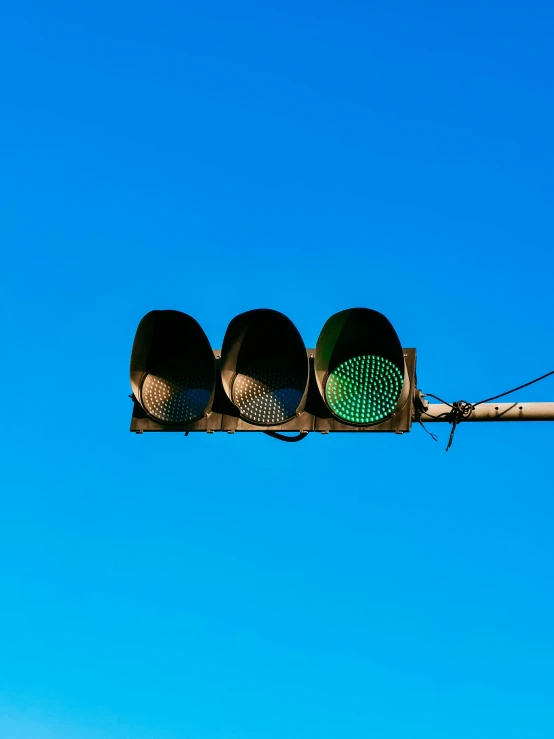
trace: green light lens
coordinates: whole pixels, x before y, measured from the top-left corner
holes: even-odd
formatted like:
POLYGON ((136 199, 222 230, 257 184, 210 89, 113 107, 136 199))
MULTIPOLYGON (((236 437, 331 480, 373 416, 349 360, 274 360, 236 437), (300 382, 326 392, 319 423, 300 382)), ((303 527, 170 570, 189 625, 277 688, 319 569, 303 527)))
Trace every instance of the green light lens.
POLYGON ((397 405, 404 383, 403 374, 397 366, 383 357, 364 355, 350 358, 334 369, 328 377, 325 389, 326 400, 335 415, 349 422, 364 425, 378 422, 392 415, 397 405))

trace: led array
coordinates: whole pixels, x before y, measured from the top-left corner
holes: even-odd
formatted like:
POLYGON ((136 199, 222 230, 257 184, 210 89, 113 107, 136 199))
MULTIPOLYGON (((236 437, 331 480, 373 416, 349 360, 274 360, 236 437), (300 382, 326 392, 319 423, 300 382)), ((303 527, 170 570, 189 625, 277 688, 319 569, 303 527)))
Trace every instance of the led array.
POLYGON ((142 400, 145 410, 154 418, 162 422, 183 424, 202 417, 211 395, 211 387, 206 387, 206 379, 194 374, 169 377, 161 377, 150 374, 145 377, 142 387, 142 400))
POLYGON ((302 398, 304 388, 299 387, 298 375, 285 368, 281 368, 269 365, 254 365, 247 367, 242 367, 240 373, 236 375, 233 385, 232 395, 233 402, 238 406, 243 417, 255 423, 266 424, 279 424, 294 416, 302 398))
POLYGON ((378 422, 390 416, 396 408, 403 385, 403 375, 399 368, 390 361, 378 356, 363 355, 350 358, 342 363, 331 372, 327 379, 325 390, 326 399, 333 412, 339 417, 349 422, 360 424, 368 424, 378 422))

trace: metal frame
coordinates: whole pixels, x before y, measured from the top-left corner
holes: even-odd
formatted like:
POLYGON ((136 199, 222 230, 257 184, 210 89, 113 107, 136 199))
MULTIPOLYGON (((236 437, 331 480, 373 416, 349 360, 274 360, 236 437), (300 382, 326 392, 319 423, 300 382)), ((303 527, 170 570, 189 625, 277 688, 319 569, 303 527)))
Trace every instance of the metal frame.
POLYGON ((226 396, 221 381, 221 349, 213 351, 216 362, 216 388, 212 411, 205 417, 192 423, 181 425, 161 425, 147 416, 135 397, 131 396, 134 402, 130 431, 139 434, 146 432, 186 433, 195 432, 213 433, 224 432, 231 434, 238 432, 286 432, 309 433, 316 432, 324 434, 339 432, 387 432, 399 434, 411 431, 413 405, 416 389, 416 352, 414 348, 403 349, 404 357, 410 385, 410 392, 406 403, 392 416, 381 423, 361 426, 342 422, 335 418, 327 407, 317 388, 314 365, 315 349, 306 349, 310 367, 310 373, 308 394, 304 411, 286 423, 274 426, 262 426, 248 422, 240 417, 237 409, 226 396))

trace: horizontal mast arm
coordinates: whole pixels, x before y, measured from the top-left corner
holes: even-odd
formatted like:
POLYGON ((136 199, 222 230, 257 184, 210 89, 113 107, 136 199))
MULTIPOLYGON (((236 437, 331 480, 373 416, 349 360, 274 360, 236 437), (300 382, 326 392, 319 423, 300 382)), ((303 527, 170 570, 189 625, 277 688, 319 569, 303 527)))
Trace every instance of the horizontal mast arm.
MULTIPOLYGON (((527 403, 490 403, 477 405, 469 416, 463 419, 463 423, 471 422, 514 421, 554 421, 554 402, 531 402, 527 403)), ((450 406, 445 404, 429 404, 425 403, 426 409, 421 412, 420 420, 424 422, 443 422, 447 423, 451 421, 447 414, 452 410, 450 406)))

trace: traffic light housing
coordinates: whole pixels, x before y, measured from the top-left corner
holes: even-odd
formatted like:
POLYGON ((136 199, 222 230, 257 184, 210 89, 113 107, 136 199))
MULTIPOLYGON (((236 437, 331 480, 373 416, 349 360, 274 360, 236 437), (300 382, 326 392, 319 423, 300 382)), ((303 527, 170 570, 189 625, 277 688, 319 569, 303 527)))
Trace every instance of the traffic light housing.
POLYGON ((402 433, 410 430, 415 382, 415 349, 403 349, 392 325, 381 313, 365 308, 353 308, 336 313, 325 322, 315 349, 306 349, 298 329, 288 317, 276 310, 260 309, 245 312, 232 319, 225 334, 221 350, 213 350, 205 333, 196 320, 187 314, 172 310, 152 311, 139 322, 131 357, 131 382, 134 404, 131 430, 140 433, 144 431, 227 431, 304 432, 367 431, 391 431, 402 433))
POLYGON ((366 308, 355 308, 342 311, 331 316, 324 325, 317 342, 315 354, 315 375, 317 386, 328 412, 324 415, 320 412, 317 417, 316 430, 323 431, 345 430, 349 427, 366 430, 376 426, 381 430, 408 430, 411 419, 411 407, 408 419, 402 412, 413 391, 404 351, 392 324, 382 313, 366 308))
POLYGON ((234 430, 254 430, 262 427, 285 431, 304 412, 309 382, 309 363, 304 343, 296 327, 288 317, 278 311, 267 309, 257 309, 240 314, 230 322, 224 337, 220 360, 220 371, 223 391, 235 410, 234 414, 225 419, 228 424, 232 418, 237 419, 234 430))
POLYGON ((184 428, 204 430, 203 423, 211 414, 216 389, 216 361, 208 339, 198 322, 187 314, 173 310, 153 310, 144 316, 137 329, 131 356, 130 376, 134 399, 139 406, 136 417, 142 419, 144 430, 180 430, 184 428))

